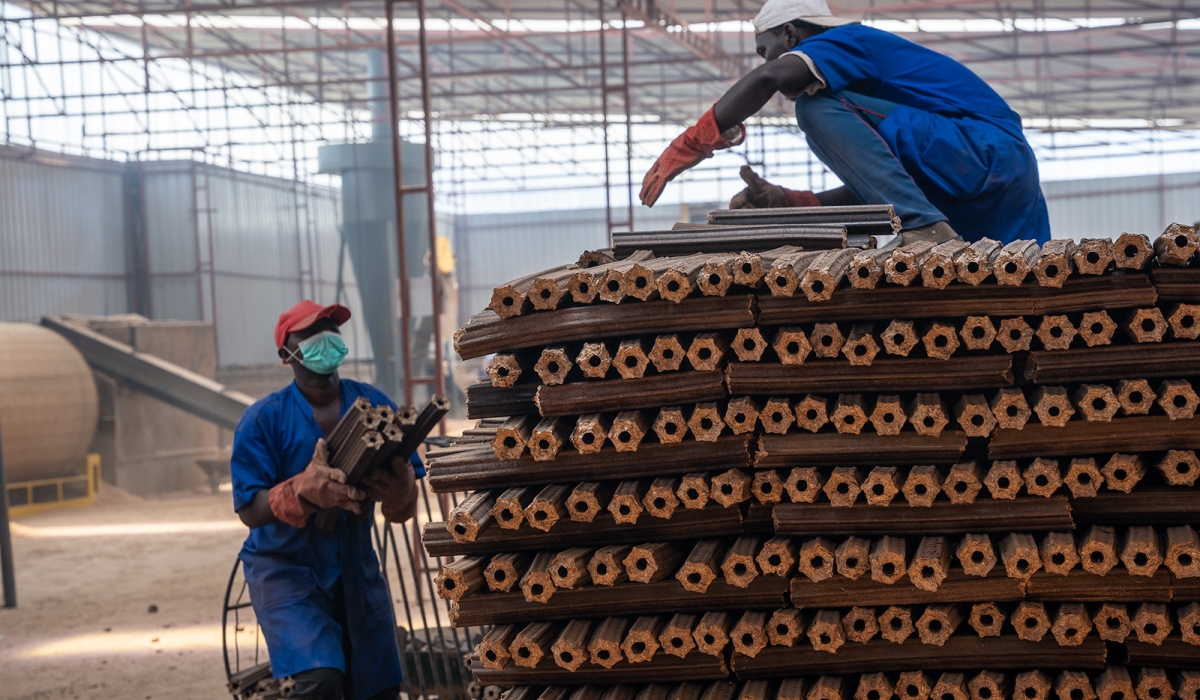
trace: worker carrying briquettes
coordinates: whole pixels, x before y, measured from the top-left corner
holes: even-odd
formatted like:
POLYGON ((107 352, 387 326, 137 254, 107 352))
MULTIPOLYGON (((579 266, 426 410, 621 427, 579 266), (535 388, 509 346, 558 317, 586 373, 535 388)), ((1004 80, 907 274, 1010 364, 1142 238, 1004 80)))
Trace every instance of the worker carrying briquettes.
POLYGON ((890 33, 832 15, 825 0, 767 0, 753 21, 757 52, 766 62, 743 77, 694 125, 672 142, 645 176, 640 196, 644 204, 652 207, 668 181, 722 149, 740 144, 746 135, 743 121, 760 111, 777 92, 795 101, 796 118, 811 150, 845 185, 827 192, 796 191, 766 182, 745 165, 741 173, 748 186, 731 200, 729 208, 752 208, 866 204, 892 204, 901 222, 902 242, 989 238, 1005 243, 1018 239, 1050 240, 1048 214, 1040 186, 1036 159, 1023 134, 1020 116, 976 74, 952 59, 890 33))
POLYGON ((294 382, 258 401, 245 412, 234 435, 231 471, 235 511, 251 530, 239 555, 255 613, 266 640, 273 676, 294 681, 289 697, 310 700, 397 700, 402 676, 392 601, 370 538, 376 501, 386 521, 401 522, 413 517, 417 500, 415 477, 425 475, 419 458, 397 460, 370 473, 359 489, 346 485, 344 472, 330 466, 325 440, 358 397, 365 397, 374 405, 396 406, 386 394, 370 385, 338 377, 338 369, 348 351, 338 328, 350 318, 350 310, 339 304, 323 306, 306 299, 280 315, 273 335, 279 356, 293 370, 294 382), (325 507, 341 509, 336 529, 326 535, 316 528, 314 514, 325 507))

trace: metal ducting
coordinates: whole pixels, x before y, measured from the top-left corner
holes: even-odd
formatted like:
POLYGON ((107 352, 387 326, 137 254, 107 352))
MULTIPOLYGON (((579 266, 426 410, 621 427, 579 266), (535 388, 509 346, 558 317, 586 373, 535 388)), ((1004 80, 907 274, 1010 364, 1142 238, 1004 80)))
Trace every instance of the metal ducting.
MULTIPOLYGON (((352 310, 363 318, 371 340, 376 369, 374 384, 393 397, 403 397, 404 390, 400 367, 400 311, 399 307, 396 192, 392 156, 392 126, 388 120, 388 108, 383 54, 376 50, 367 51, 369 106, 372 116, 372 141, 323 145, 318 150, 319 172, 340 174, 342 183, 342 232, 358 283, 362 308, 352 310)), ((432 302, 427 275, 426 258, 429 253, 429 205, 423 192, 403 194, 406 265, 405 275, 412 281, 410 315, 418 324, 432 315, 432 302)), ((401 140, 402 183, 407 186, 423 185, 426 179, 424 145, 401 140)), ((410 347, 417 348, 420 341, 410 340, 410 347)), ((409 328, 415 336, 419 327, 409 328)), ((424 373, 424 368, 417 366, 417 373, 424 373)))

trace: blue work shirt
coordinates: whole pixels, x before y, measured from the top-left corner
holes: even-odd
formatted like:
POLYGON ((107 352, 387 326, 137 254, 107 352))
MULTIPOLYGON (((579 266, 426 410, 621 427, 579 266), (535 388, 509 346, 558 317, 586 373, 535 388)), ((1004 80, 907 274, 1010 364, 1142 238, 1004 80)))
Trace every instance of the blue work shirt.
MULTIPOLYGON (((315 668, 336 668, 348 674, 358 700, 400 684, 402 677, 392 602, 370 539, 374 507, 359 516, 343 511, 336 530, 326 535, 319 532, 310 519, 308 528, 296 528, 279 521, 251 530, 240 553, 253 607, 267 642, 273 676, 281 678, 315 668)), ((324 436, 313 415, 312 407, 294 383, 256 402, 242 416, 234 436, 231 470, 235 511, 250 503, 256 494, 302 472, 311 461, 317 441, 324 436)), ((358 397, 366 397, 372 405, 396 406, 381 390, 363 383, 341 379, 340 415, 344 414, 358 397)), ((417 476, 425 476, 419 458, 413 458, 417 476)))
POLYGON ((801 42, 793 51, 809 56, 832 93, 847 91, 881 99, 899 105, 879 124, 878 132, 930 202, 948 217, 950 225, 969 242, 986 237, 1005 243, 1019 239, 1035 239, 1042 243, 1050 239, 1048 213, 1040 185, 1036 159, 1022 132, 1021 119, 990 86, 963 65, 950 58, 888 32, 856 24, 834 27, 801 42))

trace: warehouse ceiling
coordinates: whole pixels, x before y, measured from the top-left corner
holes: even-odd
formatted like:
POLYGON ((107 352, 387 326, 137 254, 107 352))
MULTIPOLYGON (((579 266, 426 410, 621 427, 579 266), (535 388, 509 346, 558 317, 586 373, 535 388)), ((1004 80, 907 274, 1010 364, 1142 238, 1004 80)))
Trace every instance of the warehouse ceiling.
MULTIPOLYGON (((606 105, 612 119, 624 118, 624 87, 629 91, 633 121, 678 123, 696 118, 742 72, 756 63, 748 20, 758 8, 757 0, 611 0, 604 2, 564 0, 429 0, 427 23, 434 112, 444 119, 578 124, 600 119, 606 105), (599 41, 601 6, 607 19, 603 82, 599 41), (629 71, 621 63, 623 30, 628 43, 629 71)), ((836 13, 863 19, 962 61, 995 87, 1026 120, 1027 126, 1044 130, 1186 128, 1200 127, 1200 21, 1195 0, 1027 0, 1002 4, 977 0, 842 0, 833 4, 836 13)), ((316 102, 365 107, 369 52, 383 46, 382 2, 272 2, 260 0, 151 0, 112 2, 17 2, 35 14, 125 40, 130 61, 198 60, 231 69, 262 86, 288 86, 316 102)), ((401 110, 419 109, 418 52, 414 3, 397 2, 395 27, 401 62, 401 110)), ((767 117, 787 121, 788 106, 780 100, 767 109, 767 117)))

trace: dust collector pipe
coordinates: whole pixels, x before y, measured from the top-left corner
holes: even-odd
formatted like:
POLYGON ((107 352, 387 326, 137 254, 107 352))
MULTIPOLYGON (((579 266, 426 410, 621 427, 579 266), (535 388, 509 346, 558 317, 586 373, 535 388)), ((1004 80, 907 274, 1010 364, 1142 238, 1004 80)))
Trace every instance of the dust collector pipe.
POLYGON ((5 471, 9 483, 62 476, 79 473, 96 429, 98 413, 98 400, 94 378, 83 356, 63 337, 52 331, 33 324, 21 323, 0 323, 0 430, 5 471))

